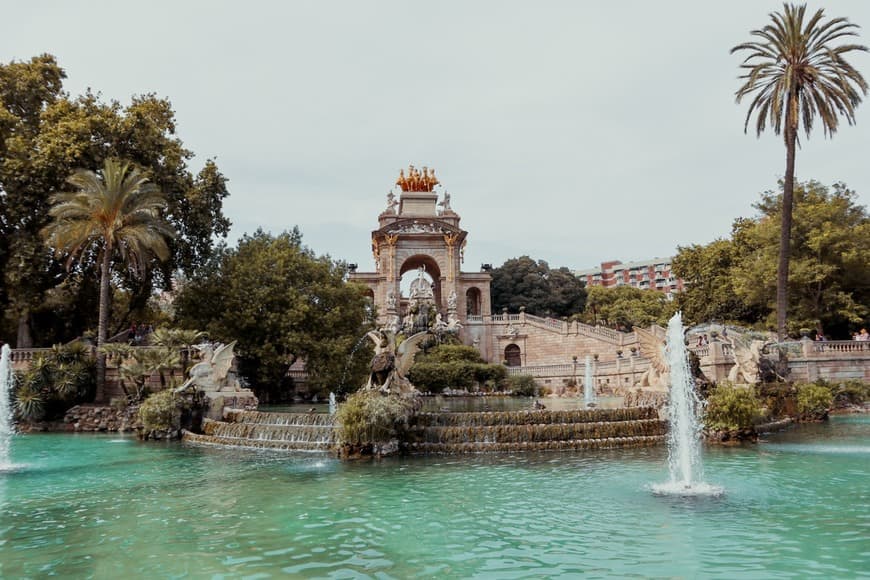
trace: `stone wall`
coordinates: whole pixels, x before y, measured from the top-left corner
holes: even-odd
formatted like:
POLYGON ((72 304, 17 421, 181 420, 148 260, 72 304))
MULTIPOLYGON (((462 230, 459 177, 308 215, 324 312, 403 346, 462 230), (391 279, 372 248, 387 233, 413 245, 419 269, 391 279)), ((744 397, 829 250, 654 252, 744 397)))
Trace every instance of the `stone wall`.
POLYGON ((142 427, 137 417, 138 411, 138 405, 121 408, 109 406, 79 405, 68 410, 64 418, 64 423, 71 426, 71 430, 79 432, 133 432, 142 427))

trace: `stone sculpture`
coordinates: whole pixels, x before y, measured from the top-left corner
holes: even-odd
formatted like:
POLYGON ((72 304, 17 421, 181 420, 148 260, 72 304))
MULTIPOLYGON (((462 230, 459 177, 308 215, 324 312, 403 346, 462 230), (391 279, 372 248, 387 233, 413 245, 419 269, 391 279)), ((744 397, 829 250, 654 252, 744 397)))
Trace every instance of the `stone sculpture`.
POLYGON ((237 341, 227 344, 218 343, 216 347, 208 343, 196 347, 201 353, 202 361, 191 368, 189 374, 189 378, 179 390, 192 386, 198 387, 203 390, 220 391, 226 388, 233 390, 237 390, 241 387, 234 373, 230 373, 235 356, 233 351, 237 341))
POLYGON ((728 375, 728 380, 734 384, 756 384, 759 380, 759 364, 761 360, 761 354, 766 342, 759 340, 753 340, 746 342, 738 338, 732 339, 732 346, 735 362, 728 375))
POLYGON ((420 343, 429 336, 429 332, 421 332, 414 335, 401 342, 397 347, 395 334, 380 330, 367 332, 367 336, 374 342, 375 354, 371 363, 371 372, 365 388, 370 389, 377 389, 385 393, 410 394, 418 393, 416 389, 405 376, 412 365, 420 343))
POLYGON ((256 409, 258 405, 258 400, 252 391, 241 386, 233 369, 235 340, 228 344, 213 345, 208 343, 196 347, 202 354, 202 361, 191 367, 189 379, 175 391, 180 394, 195 395, 199 394, 203 401, 203 416, 209 419, 221 419, 225 408, 256 409))
POLYGON ((408 175, 406 176, 403 170, 400 170, 400 175, 396 182, 403 192, 431 192, 435 185, 439 184, 438 180, 435 176, 434 169, 430 169, 424 166, 421 171, 417 170, 413 165, 409 165, 408 170, 408 175))
POLYGON ((670 386, 670 369, 664 350, 667 343, 652 332, 635 326, 634 330, 638 339, 641 354, 650 361, 650 368, 644 372, 640 379, 640 387, 647 387, 659 390, 667 390, 670 386))

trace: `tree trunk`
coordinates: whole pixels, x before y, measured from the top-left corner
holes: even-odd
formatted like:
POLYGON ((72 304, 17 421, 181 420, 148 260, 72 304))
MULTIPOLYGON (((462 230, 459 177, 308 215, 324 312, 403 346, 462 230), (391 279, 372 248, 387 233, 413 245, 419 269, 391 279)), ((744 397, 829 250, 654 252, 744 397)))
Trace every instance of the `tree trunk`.
POLYGON ((106 355, 98 349, 105 343, 106 339, 109 310, 110 249, 107 245, 103 250, 101 270, 100 290, 99 313, 97 340, 97 356, 96 381, 97 379, 95 402, 104 402, 105 390, 106 366, 106 355))
POLYGON ((778 341, 786 340, 787 334, 788 282, 790 255, 790 236, 792 224, 793 193, 794 189, 796 142, 797 133, 796 120, 792 121, 791 115, 788 115, 785 138, 787 150, 786 170, 784 178, 781 217, 781 225, 776 297, 777 327, 778 341))

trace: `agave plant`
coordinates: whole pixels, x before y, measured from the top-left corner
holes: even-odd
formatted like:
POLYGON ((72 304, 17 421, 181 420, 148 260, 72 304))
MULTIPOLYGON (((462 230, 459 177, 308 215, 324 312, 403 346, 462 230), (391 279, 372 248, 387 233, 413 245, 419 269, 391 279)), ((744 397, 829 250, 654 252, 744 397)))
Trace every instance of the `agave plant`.
POLYGON ((26 384, 22 384, 15 392, 15 399, 14 408, 16 413, 20 419, 32 421, 41 419, 43 417, 45 408, 45 400, 41 390, 26 384))

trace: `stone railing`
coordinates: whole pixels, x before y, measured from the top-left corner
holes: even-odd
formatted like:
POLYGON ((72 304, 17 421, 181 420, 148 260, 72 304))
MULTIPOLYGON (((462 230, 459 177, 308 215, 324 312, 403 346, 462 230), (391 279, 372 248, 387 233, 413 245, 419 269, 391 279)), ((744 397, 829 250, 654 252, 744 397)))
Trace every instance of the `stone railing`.
MULTIPOLYGON (((543 365, 531 365, 515 367, 506 367, 508 375, 530 375, 537 378, 554 377, 568 378, 572 377, 580 379, 585 375, 585 364, 581 360, 576 363, 567 363, 543 365)), ((625 357, 609 361, 594 361, 593 366, 593 374, 597 377, 619 375, 641 374, 649 368, 649 361, 639 357, 625 357)))
POLYGON ((541 365, 533 365, 518 367, 507 367, 508 375, 528 375, 537 377, 572 376, 577 373, 583 374, 583 369, 582 365, 574 365, 569 363, 567 364, 541 365))
POLYGON ((813 341, 804 349, 804 353, 810 356, 816 355, 822 353, 865 353, 870 354, 870 341, 842 340, 844 341, 813 341))
POLYGON ((591 326, 578 321, 570 322, 549 318, 544 318, 529 314, 521 313, 520 321, 529 323, 541 327, 552 330, 556 330, 564 334, 574 333, 605 341, 620 346, 630 343, 636 342, 633 333, 623 333, 612 329, 599 326, 591 326))
POLYGON ((10 354, 10 359, 13 364, 18 363, 28 363, 33 360, 38 356, 47 354, 51 352, 52 348, 29 348, 25 349, 13 349, 10 354))
POLYGON ((688 347, 693 352, 700 358, 704 358, 709 356, 710 352, 710 346, 701 346, 697 347, 688 347))

